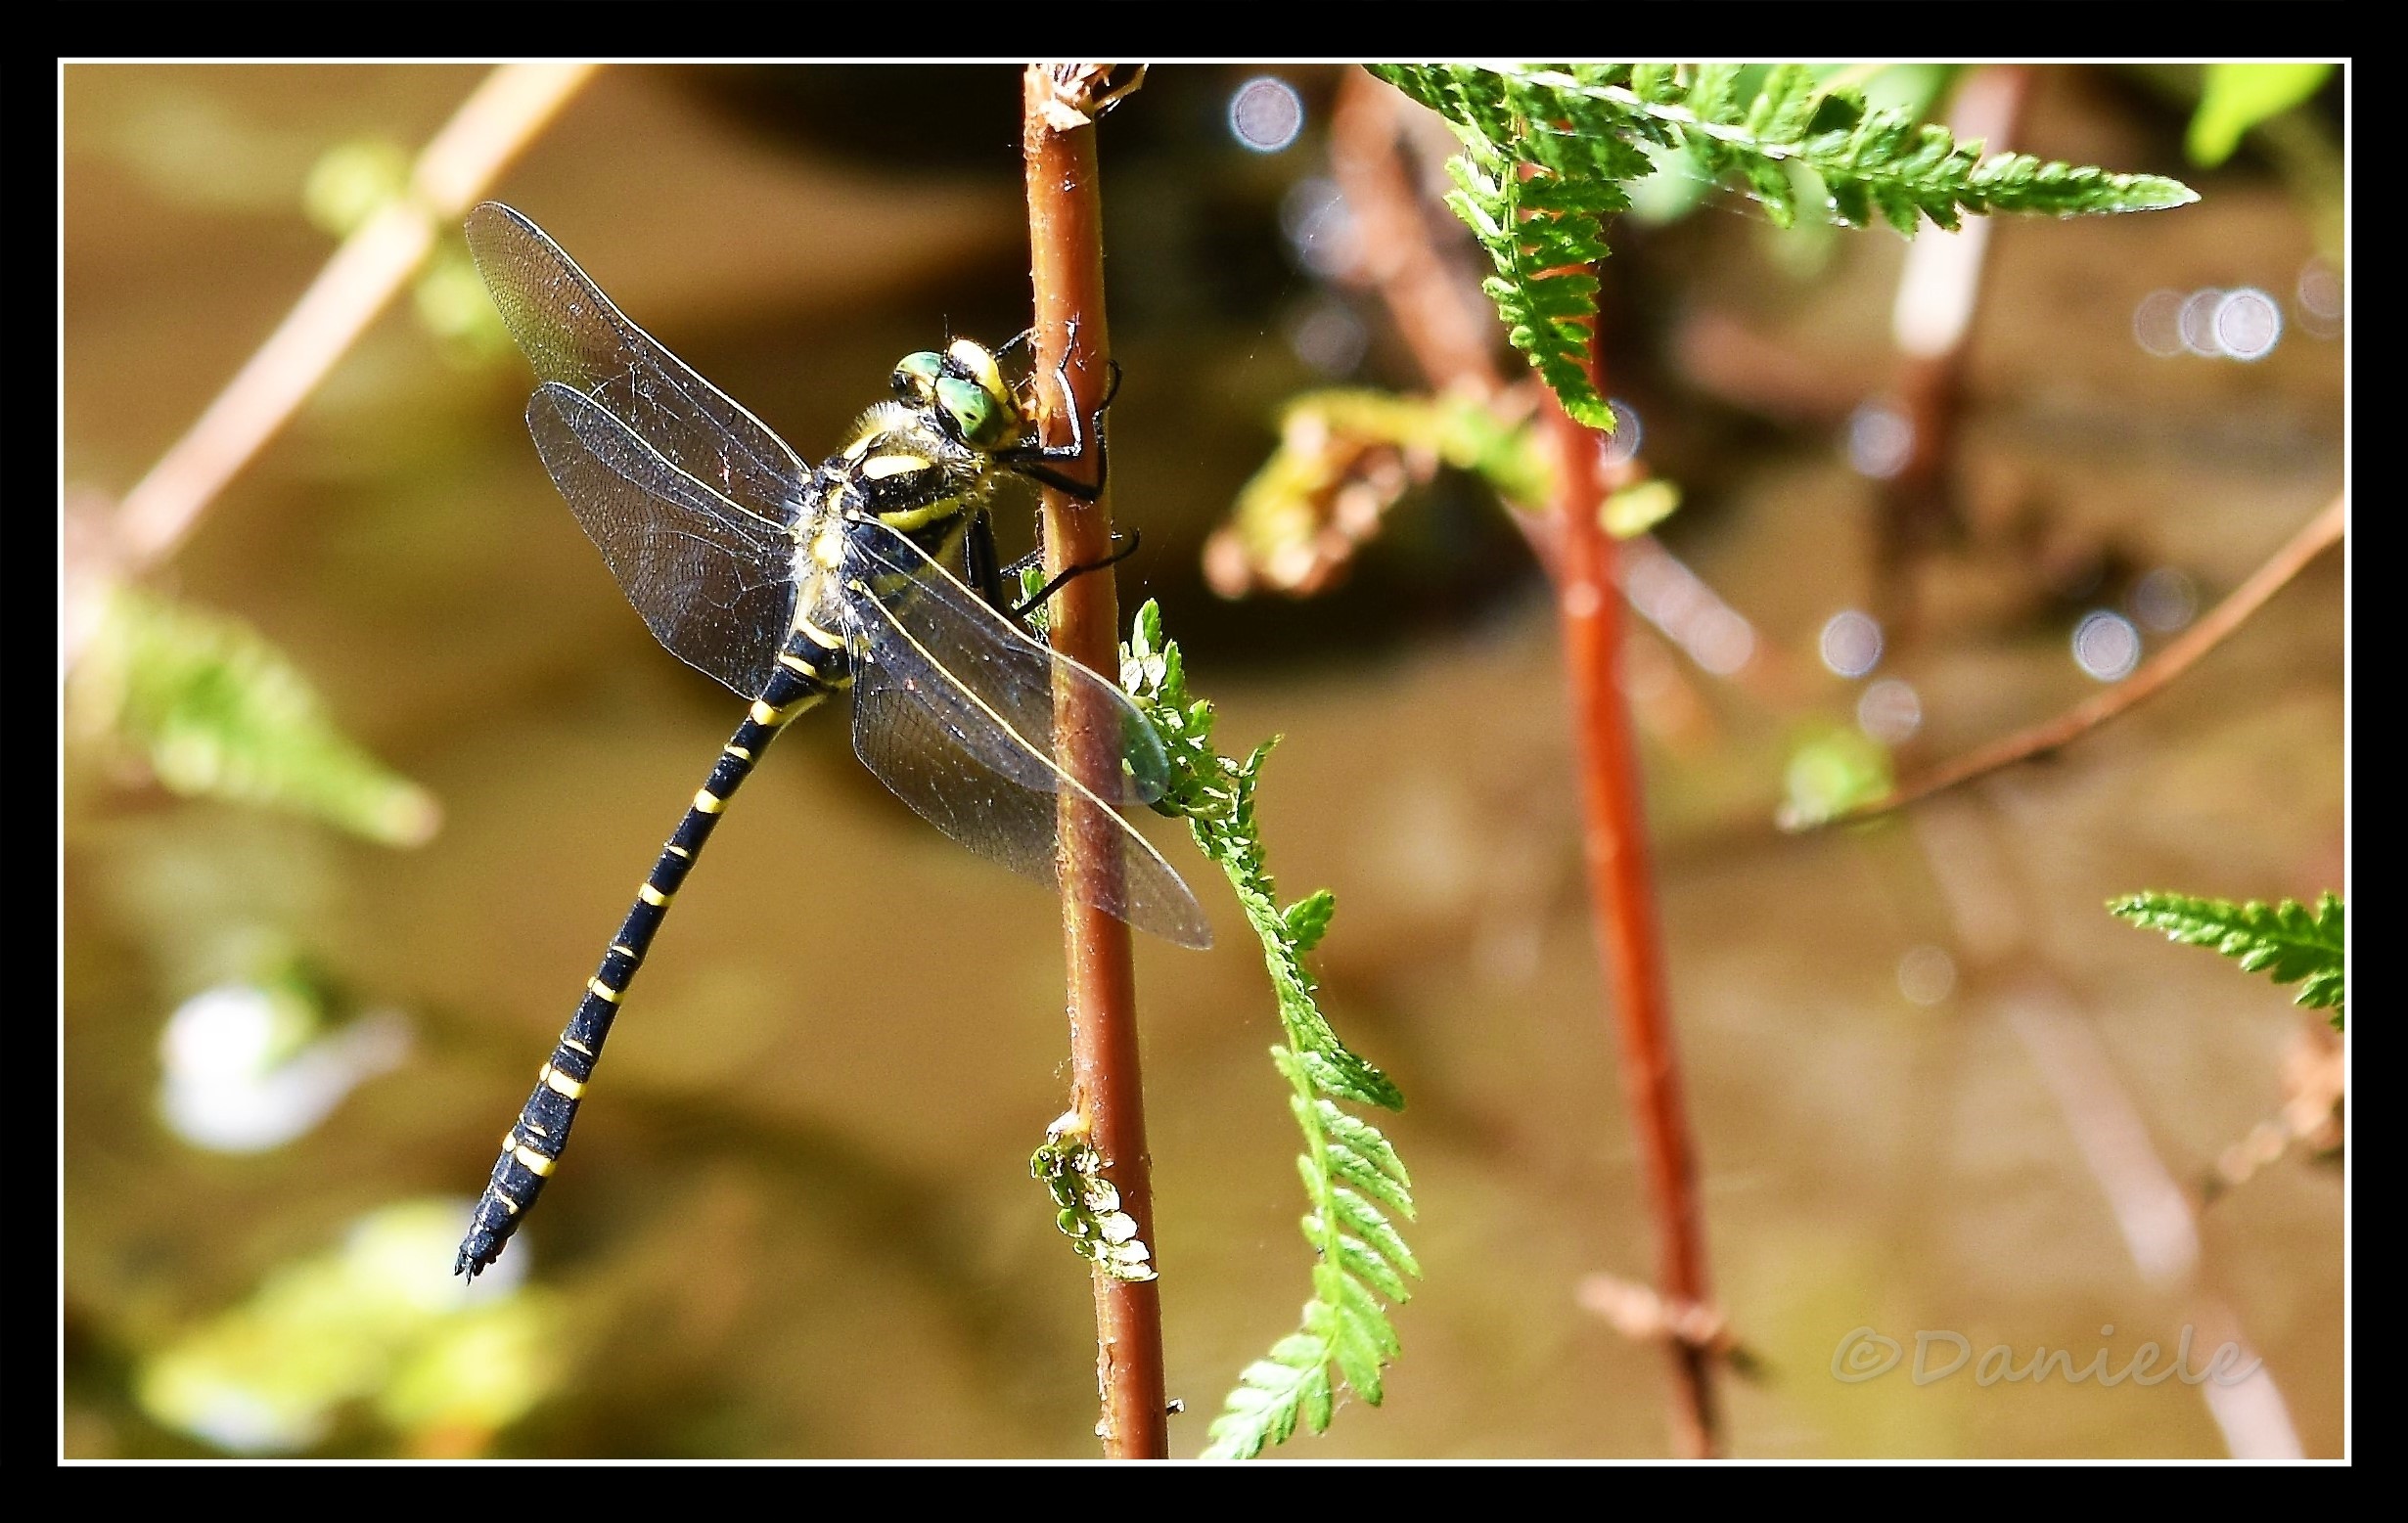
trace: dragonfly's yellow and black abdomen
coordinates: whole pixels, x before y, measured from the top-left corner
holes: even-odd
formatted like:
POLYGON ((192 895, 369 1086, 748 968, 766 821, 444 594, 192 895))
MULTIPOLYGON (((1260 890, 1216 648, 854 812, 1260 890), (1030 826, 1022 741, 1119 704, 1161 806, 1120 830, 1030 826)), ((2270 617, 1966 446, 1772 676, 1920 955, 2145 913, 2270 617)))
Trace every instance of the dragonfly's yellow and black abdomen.
POLYGON ((576 1112, 620 1005, 677 893, 727 806, 774 739, 793 721, 851 682, 843 651, 822 649, 798 623, 779 658, 779 667, 725 745, 651 870, 537 1079, 537 1084, 504 1142, 456 1260, 455 1272, 475 1275, 493 1261, 540 1191, 567 1143, 576 1112))

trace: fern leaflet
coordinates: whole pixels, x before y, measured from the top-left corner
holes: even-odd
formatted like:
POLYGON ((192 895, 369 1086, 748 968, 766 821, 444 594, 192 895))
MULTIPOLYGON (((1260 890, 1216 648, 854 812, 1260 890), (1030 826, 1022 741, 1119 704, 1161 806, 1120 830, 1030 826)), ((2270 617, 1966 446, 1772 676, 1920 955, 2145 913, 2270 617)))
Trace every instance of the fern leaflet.
POLYGON ((1150 602, 1140 611, 1123 656, 1122 685, 1144 707, 1170 759, 1171 785, 1156 809, 1187 820, 1199 846, 1225 872, 1263 949, 1287 1041, 1270 1053, 1291 1088, 1290 1104, 1305 1142, 1298 1164, 1309 1207, 1300 1226, 1318 1260, 1298 1327, 1243 1371, 1209 1430, 1208 1457, 1249 1457, 1304 1429, 1323 1432, 1335 1411, 1336 1376, 1374 1406, 1383 1398, 1383 1370, 1400 1349, 1384 1303, 1401 1303, 1422 1271, 1391 1218, 1413 1219, 1410 1179, 1392 1147, 1373 1124, 1340 1108, 1340 1100, 1399 1110, 1404 1098, 1383 1072, 1344 1048, 1320 1011, 1301 958, 1326 934, 1335 905, 1326 889, 1278 908, 1255 820, 1254 791, 1269 742, 1239 763, 1212 748, 1210 704, 1188 695, 1179 648, 1163 640, 1159 609, 1150 602))
POLYGON ((121 586, 114 591, 68 688, 69 735, 79 740, 97 740, 114 761, 139 760, 164 788, 179 795, 215 798, 303 814, 387 846, 417 846, 433 833, 440 812, 431 793, 381 765, 336 725, 326 703, 292 658, 250 627, 235 618, 121 586))
POLYGON ((1859 227, 1878 219, 1910 237, 1924 221, 1954 230, 1963 214, 2013 211, 2061 215, 2161 208, 2194 202, 2197 195, 2175 180, 2040 160, 2023 154, 1993 155, 1892 108, 1869 108, 1860 89, 1796 64, 1764 70, 1752 96, 1742 89, 1748 68, 1727 65, 1379 66, 1372 71, 1445 118, 1465 149, 1450 165, 1457 187, 1447 200, 1491 258, 1497 274, 1484 283, 1516 347, 1523 351, 1570 415, 1588 426, 1612 428, 1611 414, 1587 376, 1586 332, 1595 315, 1595 264, 1607 255, 1600 219, 1630 204, 1626 186, 1658 170, 1649 149, 1684 151, 1708 176, 1742 184, 1777 225, 1790 226, 1800 211, 1799 169, 1821 183, 1819 210, 1833 222, 1859 227))
POLYGON ((2157 892, 2136 893, 2108 902, 2110 912, 2135 924, 2164 932, 2169 939, 2191 945, 2207 946, 2237 961, 2244 971, 2265 971, 2278 985, 2305 980, 2294 1003, 2311 1008, 2330 1008, 2335 1029, 2343 1027, 2343 901, 2328 890, 2312 908, 2288 899, 2271 906, 2255 901, 2245 904, 2157 892))

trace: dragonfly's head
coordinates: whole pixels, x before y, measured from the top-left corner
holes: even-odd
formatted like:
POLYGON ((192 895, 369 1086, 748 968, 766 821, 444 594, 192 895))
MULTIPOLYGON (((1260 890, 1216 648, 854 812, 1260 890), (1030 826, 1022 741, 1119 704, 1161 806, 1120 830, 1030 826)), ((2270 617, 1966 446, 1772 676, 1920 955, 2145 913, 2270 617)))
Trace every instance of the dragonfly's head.
POLYGON ((910 406, 930 413, 945 432, 975 449, 991 453, 1022 443, 1026 427, 994 352, 971 339, 956 339, 943 351, 922 351, 903 358, 891 376, 895 395, 910 406))

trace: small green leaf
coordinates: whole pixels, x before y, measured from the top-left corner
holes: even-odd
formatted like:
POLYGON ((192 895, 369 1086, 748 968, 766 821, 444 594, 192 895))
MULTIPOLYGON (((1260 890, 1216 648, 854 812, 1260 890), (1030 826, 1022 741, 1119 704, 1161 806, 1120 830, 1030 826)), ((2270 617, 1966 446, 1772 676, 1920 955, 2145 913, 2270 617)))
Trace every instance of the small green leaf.
POLYGON ((2185 146, 2187 157, 2202 166, 2212 167, 2227 161, 2248 130, 2313 98, 2332 74, 2334 66, 2323 63, 2216 63, 2204 66, 2200 102, 2189 124, 2185 146))
POLYGON ((1151 1281, 1159 1277, 1134 1218, 1120 1210, 1120 1194, 1109 1177, 1104 1160, 1089 1142, 1074 1113, 1056 1122, 1030 1159, 1031 1175, 1046 1185, 1058 1207, 1057 1227, 1072 1243, 1073 1251, 1110 1277, 1132 1282, 1151 1281))
POLYGON ((1826 726, 1813 731, 1794 748, 1784 776, 1788 794, 1781 812, 1784 828, 1795 829, 1825 820, 1887 793, 1894 782, 1888 748, 1852 727, 1826 726))
POLYGON ((1325 1339, 1302 1333, 1293 1333, 1284 1337, 1274 1344, 1270 1352, 1270 1358, 1282 1366, 1296 1368, 1310 1367, 1319 1364, 1326 1356, 1325 1339))
POLYGON ((1391 1110, 1402 1109, 1403 1096, 1385 1075, 1341 1047, 1332 1052, 1303 1051, 1296 1054, 1314 1089, 1338 1097, 1391 1110))
POLYGON ((1403 1187, 1347 1144, 1332 1139, 1324 1144, 1330 1175, 1353 1187, 1365 1195, 1375 1198, 1408 1219, 1412 1219, 1410 1197, 1403 1187))
MULTIPOLYGON (((1340 1188, 1332 1193, 1339 1220, 1405 1273, 1420 1277, 1421 1271, 1416 1259, 1392 1225, 1369 1200, 1351 1190, 1340 1188)), ((1391 1301, 1409 1300, 1409 1292, 1401 1288, 1389 1293, 1391 1301)))
POLYGON ((311 166, 303 182, 302 210, 308 220, 323 231, 339 237, 348 236, 387 203, 409 190, 411 170, 409 156, 398 144, 386 138, 348 140, 325 151, 311 166))
POLYGON ((1383 1396, 1380 1350, 1359 1325, 1351 1321, 1343 1321, 1332 1345, 1332 1357, 1347 1385, 1373 1406, 1379 1405, 1383 1396))
POLYGON ((1307 1431, 1315 1433, 1325 1432, 1333 1416, 1334 1394, 1325 1364, 1316 1362, 1299 1383, 1297 1392, 1299 1414, 1307 1431))
POLYGON ((1325 1100, 1318 1103, 1320 1123, 1333 1141, 1361 1155, 1381 1174, 1392 1180, 1397 1186, 1409 1188, 1411 1181, 1402 1161, 1374 1125, 1343 1111, 1325 1100))
MULTIPOLYGON (((1409 1289, 1393 1268, 1360 1239, 1341 1234, 1339 1240, 1339 1257, 1341 1267, 1351 1276, 1368 1283, 1370 1287, 1392 1302, 1399 1303, 1409 1299, 1409 1289)), ((1323 1226, 1317 1217, 1308 1216, 1305 1220, 1307 1239, 1318 1239, 1323 1226)))
POLYGON ((1680 505, 1680 493, 1676 484, 1658 478, 1651 478, 1617 490, 1609 496, 1602 510, 1602 521, 1608 533, 1618 539, 1628 539, 1648 531, 1668 517, 1680 505))
POLYGON ((1400 1345, 1381 1304, 1361 1282, 1335 1266, 1324 1266, 1328 1282, 1334 1289, 1338 1311, 1337 1325, 1356 1327, 1371 1342, 1383 1359, 1393 1358, 1400 1350, 1400 1345))
POLYGON ((1328 888, 1322 888, 1290 906, 1282 916, 1288 934, 1298 953, 1310 953, 1326 932, 1335 909, 1335 896, 1328 888))
MULTIPOLYGON (((1266 1396, 1275 1394, 1293 1382, 1295 1370, 1289 1364, 1258 1361, 1248 1366, 1241 1373, 1241 1390, 1245 1392, 1245 1400, 1256 1407, 1262 1406, 1266 1396)), ((1316 1354, 1320 1346, 1316 1341, 1313 1346, 1316 1354)))

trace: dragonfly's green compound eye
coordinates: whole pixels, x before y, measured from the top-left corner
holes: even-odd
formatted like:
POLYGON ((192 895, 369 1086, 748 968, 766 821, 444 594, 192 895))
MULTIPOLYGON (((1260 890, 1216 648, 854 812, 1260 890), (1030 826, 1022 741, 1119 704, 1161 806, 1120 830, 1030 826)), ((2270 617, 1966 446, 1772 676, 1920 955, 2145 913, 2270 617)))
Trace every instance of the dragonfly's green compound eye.
POLYGON ((976 448, 996 449, 1009 443, 1019 435, 1020 420, 1008 397, 993 391, 975 381, 948 374, 935 381, 935 400, 938 411, 948 418, 964 440, 976 448))
POLYGON ((991 452, 1016 443, 1023 426, 991 350, 967 339, 957 341, 944 353, 922 351, 906 356, 896 367, 890 381, 897 397, 912 407, 936 412, 958 438, 975 448, 991 452))
POLYGON ((916 407, 925 407, 933 402, 936 383, 945 367, 944 357, 932 351, 920 351, 906 356, 897 365, 891 379, 891 386, 898 399, 916 407))

